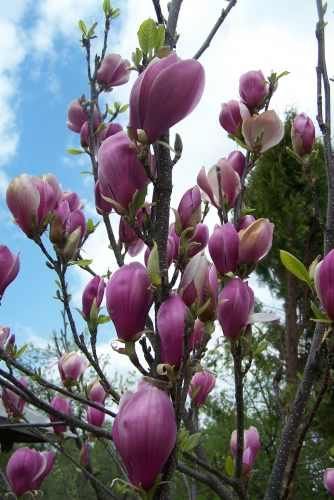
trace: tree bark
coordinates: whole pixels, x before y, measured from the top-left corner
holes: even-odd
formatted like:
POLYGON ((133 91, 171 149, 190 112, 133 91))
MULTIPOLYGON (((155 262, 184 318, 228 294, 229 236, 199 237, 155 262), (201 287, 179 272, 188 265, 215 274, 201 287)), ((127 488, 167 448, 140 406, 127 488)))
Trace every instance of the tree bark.
POLYGON ((287 295, 285 303, 286 321, 285 346, 286 368, 286 372, 287 382, 290 384, 295 384, 297 380, 298 358, 298 341, 299 335, 298 335, 297 312, 297 294, 298 296, 297 282, 293 275, 287 271, 287 295))

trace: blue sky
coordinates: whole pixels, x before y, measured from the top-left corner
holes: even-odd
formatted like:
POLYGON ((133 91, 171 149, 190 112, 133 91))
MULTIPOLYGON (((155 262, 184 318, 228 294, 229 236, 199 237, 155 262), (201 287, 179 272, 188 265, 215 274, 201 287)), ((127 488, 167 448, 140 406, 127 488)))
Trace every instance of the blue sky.
MULTIPOLYGON (((90 215, 92 200, 89 180, 79 174, 86 168, 77 157, 68 157, 65 152, 67 147, 77 145, 77 137, 66 128, 66 109, 69 102, 86 91, 85 69, 76 22, 80 17, 88 21, 100 18, 100 0, 12 0, 1 5, 0 28, 5 35, 0 43, 0 218, 2 225, 1 242, 21 254, 21 271, 16 281, 8 288, 1 307, 1 324, 11 326, 20 342, 48 337, 53 329, 60 326, 59 304, 52 299, 54 292, 54 276, 46 267, 38 249, 14 226, 4 201, 5 187, 9 179, 23 172, 37 175, 49 172, 56 174, 65 190, 76 190, 85 200, 90 215)), ((262 69, 267 74, 273 69, 279 71, 288 70, 292 73, 282 82, 281 88, 273 100, 273 108, 282 115, 289 106, 296 105, 300 111, 306 111, 314 120, 316 113, 315 82, 316 46, 314 37, 315 3, 311 0, 281 0, 240 0, 202 60, 206 70, 207 86, 201 103, 192 115, 178 126, 184 141, 185 153, 175 172, 174 206, 190 182, 195 183, 197 173, 202 165, 209 166, 219 158, 228 154, 234 147, 216 123, 221 102, 237 97, 238 78, 242 73, 251 69, 262 69)), ((189 57, 197 50, 214 23, 224 2, 220 0, 209 0, 198 16, 193 9, 195 0, 184 0, 181 13, 179 50, 182 57, 189 57)), ((136 43, 136 30, 141 20, 154 15, 150 0, 118 0, 123 14, 113 25, 110 50, 119 52, 128 59, 136 43)), ((87 257, 94 255, 97 270, 102 273, 113 261, 105 243, 104 228, 100 228, 92 242, 87 245, 87 257)), ((87 276, 82 272, 73 272, 71 282, 76 305, 87 276)), ((333 13, 329 11, 328 52, 334 49, 334 24, 333 13)), ((126 102, 131 84, 115 92, 115 97, 126 102)), ((265 290, 258 289, 259 295, 267 304, 271 299, 265 290)), ((111 331, 108 326, 103 337, 106 342, 111 331)), ((330 74, 334 75, 334 67, 330 65, 330 74)))

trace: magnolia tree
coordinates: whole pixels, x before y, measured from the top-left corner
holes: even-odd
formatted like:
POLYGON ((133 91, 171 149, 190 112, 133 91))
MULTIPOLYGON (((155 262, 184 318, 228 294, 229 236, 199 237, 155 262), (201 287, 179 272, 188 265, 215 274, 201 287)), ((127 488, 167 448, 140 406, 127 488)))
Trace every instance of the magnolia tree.
MULTIPOLYGON (((177 471, 210 488, 213 494, 222 499, 247 498, 255 462, 261 460, 261 428, 248 427, 243 393, 256 344, 251 335, 253 322, 271 320, 270 316, 254 314, 254 293, 247 281, 257 264, 269 253, 276 230, 265 214, 256 220, 244 204, 247 177, 263 154, 281 142, 285 127, 270 104, 283 74, 266 76, 260 71, 250 71, 240 76, 239 89, 240 100, 229 100, 214 118, 239 148, 207 170, 199 169, 196 186, 187 186, 171 221, 172 173, 182 155, 182 139, 177 133, 173 139, 168 130, 191 113, 200 101, 205 85, 205 70, 198 60, 237 1, 231 0, 194 58, 183 60, 177 55, 177 22, 182 0, 172 0, 165 17, 158 0, 152 1, 157 20, 144 20, 138 31, 139 46, 132 55, 132 63, 117 54, 108 52, 108 37, 111 24, 120 13, 104 0, 105 27, 101 53, 92 56, 92 41, 95 37, 96 23, 91 28, 79 22, 87 62, 89 93, 69 104, 67 125, 79 137, 82 149, 70 152, 87 154, 91 163, 96 211, 106 229, 107 241, 119 267, 101 277, 94 272, 94 261, 82 260, 81 250, 96 228, 92 220, 86 220, 81 202, 76 192, 64 192, 52 173, 38 177, 22 174, 11 181, 7 191, 7 204, 19 228, 39 249, 56 277, 58 299, 61 303, 77 350, 60 353, 58 365, 61 384, 57 385, 43 377, 38 367, 29 368, 19 360, 20 349, 7 326, 0 331, 2 401, 13 428, 30 424, 25 415, 26 402, 47 414, 58 441, 51 440, 43 453, 23 446, 11 454, 5 473, 10 497, 39 491, 43 481, 52 471, 57 453, 65 453, 61 443, 65 432, 70 428, 82 448, 77 463, 95 485, 98 498, 122 498, 116 485, 121 481, 129 498, 172 498, 171 487, 177 471), (235 397, 235 429, 231 435, 229 465, 224 472, 210 464, 198 435, 201 408, 222 374, 209 372, 206 363, 207 346, 213 333, 223 336, 234 367, 235 397), (117 335, 113 356, 125 355, 142 377, 134 390, 121 395, 101 365, 96 347, 99 326, 111 318, 117 335), (93 439, 112 442, 127 477, 112 477, 104 486, 94 474, 89 458, 93 439), (75 320, 69 295, 68 271, 75 264, 92 275, 82 295, 82 323, 75 320), (129 122, 126 130, 116 121, 119 114, 128 108, 117 103, 102 109, 101 96, 128 82, 132 70, 137 75, 129 96, 129 122), (110 220, 111 212, 118 214, 118 239, 110 220), (208 227, 205 222, 208 212, 217 218, 215 227, 208 227), (95 380, 87 385, 87 367, 95 372, 95 380), (109 317, 100 313, 104 296, 109 317), (145 265, 136 259, 143 250, 145 265), (43 397, 44 390, 52 397, 43 397)), ((324 49, 324 6, 317 0, 318 14, 318 122, 323 136, 328 177, 328 205, 324 239, 324 259, 316 259, 309 270, 286 250, 281 253, 282 265, 313 290, 315 329, 306 365, 288 414, 284 422, 266 491, 259 492, 258 498, 276 500, 287 497, 302 443, 319 405, 310 405, 316 379, 329 370, 327 357, 333 347, 330 336, 334 319, 334 214, 334 163, 331 143, 330 92, 324 49)), ((315 140, 314 123, 302 112, 293 121, 291 155, 306 168, 311 157, 315 140)), ((19 259, 5 246, 0 247, 0 296, 19 273, 19 259)), ((324 470, 324 486, 334 496, 334 469, 324 470)))

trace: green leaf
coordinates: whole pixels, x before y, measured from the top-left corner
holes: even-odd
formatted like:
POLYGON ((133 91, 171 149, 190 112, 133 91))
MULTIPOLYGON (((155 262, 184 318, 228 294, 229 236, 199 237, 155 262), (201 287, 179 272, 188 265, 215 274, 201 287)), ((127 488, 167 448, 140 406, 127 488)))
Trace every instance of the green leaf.
POLYGON ((157 51, 164 45, 165 39, 165 28, 163 25, 159 25, 155 27, 154 46, 155 51, 157 51))
POLYGON ((93 260, 91 259, 79 259, 81 260, 71 261, 70 260, 69 265, 77 265, 83 268, 89 267, 92 264, 93 260))
POLYGON ((158 243, 154 242, 154 245, 150 252, 147 264, 147 268, 149 276, 151 283, 155 286, 159 286, 161 283, 160 269, 159 262, 159 257, 157 244, 158 243))
POLYGON ((145 200, 147 192, 147 187, 144 188, 144 189, 140 191, 136 191, 132 200, 130 210, 134 217, 138 210, 138 209, 142 208, 145 202, 145 200))
POLYGON ((230 456, 232 455, 228 455, 225 461, 225 470, 226 474, 230 477, 232 477, 234 473, 234 462, 232 457, 230 456))
POLYGON ((90 38, 94 36, 95 34, 95 29, 98 23, 97 22, 93 22, 95 23, 89 28, 88 33, 88 38, 90 38))
POLYGON ((105 315, 100 315, 98 318, 97 323, 100 324, 105 324, 111 321, 110 317, 105 315))
POLYGON ((254 356, 258 356, 259 355, 268 347, 268 343, 267 341, 263 339, 257 345, 254 351, 254 356))
POLYGON ((312 300, 310 305, 311 307, 311 309, 315 317, 314 321, 317 320, 323 320, 327 321, 329 319, 324 311, 322 311, 312 300))
POLYGON ((113 20, 114 19, 120 15, 120 9, 116 8, 117 9, 111 9, 111 13, 110 16, 113 20))
POLYGON ((83 20, 79 20, 78 25, 79 28, 83 35, 86 37, 88 36, 88 32, 87 27, 84 21, 83 20))
POLYGON ((103 9, 105 16, 109 16, 111 11, 111 7, 110 0, 103 0, 103 9))
POLYGON ((304 264, 296 257, 290 253, 284 250, 280 250, 280 258, 282 263, 284 267, 298 279, 305 282, 309 285, 311 285, 311 280, 308 272, 304 264))
POLYGON ((283 77, 289 75, 290 73, 290 72, 286 70, 280 73, 280 74, 276 76, 276 80, 278 80, 283 77))
POLYGON ((87 233, 90 234, 94 232, 95 228, 95 226, 93 221, 91 218, 87 220, 86 229, 87 229, 87 233))
POLYGON ((21 348, 16 351, 15 355, 15 359, 17 359, 23 355, 24 353, 28 348, 28 344, 24 344, 21 348))
POLYGON ((156 30, 157 30, 155 21, 153 19, 149 18, 142 23, 139 28, 138 33, 137 32, 140 47, 142 51, 145 55, 149 53, 149 51, 155 49, 155 44, 156 30))
POLYGON ((128 110, 129 106, 128 104, 126 104, 122 105, 119 109, 119 113, 122 113, 128 110))
POLYGON ((138 67, 140 64, 142 60, 143 54, 141 50, 137 47, 135 51, 135 52, 132 53, 132 60, 135 66, 138 67))
POLYGON ((75 148, 69 148, 66 150, 68 154, 75 155, 79 155, 85 153, 85 151, 81 149, 75 148))

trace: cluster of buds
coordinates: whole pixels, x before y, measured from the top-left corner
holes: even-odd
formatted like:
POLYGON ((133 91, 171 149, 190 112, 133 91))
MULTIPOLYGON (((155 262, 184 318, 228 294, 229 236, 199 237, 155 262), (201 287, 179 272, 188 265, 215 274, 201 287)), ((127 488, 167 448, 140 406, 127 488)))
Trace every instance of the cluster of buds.
MULTIPOLYGON (((243 474, 249 474, 252 469, 256 459, 258 453, 261 448, 261 443, 259 434, 257 430, 253 425, 250 428, 244 431, 242 464, 243 466, 243 474)), ((235 429, 232 433, 230 443, 230 447, 233 457, 237 457, 237 432, 235 429)))

